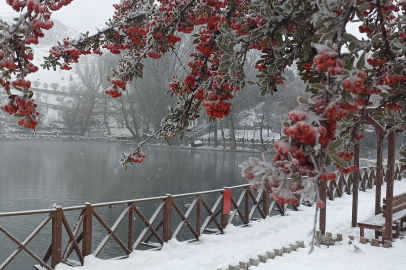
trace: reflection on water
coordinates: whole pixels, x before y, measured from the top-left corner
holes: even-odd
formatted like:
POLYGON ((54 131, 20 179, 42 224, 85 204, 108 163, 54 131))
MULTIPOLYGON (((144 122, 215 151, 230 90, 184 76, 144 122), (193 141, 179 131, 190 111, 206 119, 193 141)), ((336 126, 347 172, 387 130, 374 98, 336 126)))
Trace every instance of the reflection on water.
MULTIPOLYGON (((128 151, 129 146, 118 143, 72 141, 27 141, 9 140, 0 142, 0 212, 31 210, 48 208, 53 202, 64 207, 78 205, 88 202, 95 203, 141 198, 208 190, 247 183, 237 166, 252 156, 259 156, 259 153, 240 153, 186 149, 147 147, 143 149, 147 156, 143 163, 130 166, 126 172, 120 171, 114 173, 121 152, 128 151)), ((47 215, 22 217, 0 218, 0 225, 7 229, 22 242, 47 215)), ((50 243, 50 223, 27 247, 42 258, 50 243)), ((6 269, 31 269, 35 262, 23 251, 6 269)), ((118 206, 113 208, 105 208, 98 210, 110 227, 125 207, 118 206)), ((9 256, 16 246, 3 235, 0 235, 0 263, 9 256)), ((101 257, 114 254, 120 248, 111 239, 101 257)), ((116 234, 127 244, 125 219, 116 234)), ((152 214, 159 202, 143 206, 148 219, 152 214)), ((94 221, 94 234, 104 234, 106 230, 94 221)), ((79 212, 66 214, 70 221, 77 219, 79 212)), ((144 226, 136 222, 135 228, 141 230, 144 226)), ((177 205, 182 206, 183 201, 179 201, 177 205)), ((98 245, 94 243, 93 250, 98 245)))

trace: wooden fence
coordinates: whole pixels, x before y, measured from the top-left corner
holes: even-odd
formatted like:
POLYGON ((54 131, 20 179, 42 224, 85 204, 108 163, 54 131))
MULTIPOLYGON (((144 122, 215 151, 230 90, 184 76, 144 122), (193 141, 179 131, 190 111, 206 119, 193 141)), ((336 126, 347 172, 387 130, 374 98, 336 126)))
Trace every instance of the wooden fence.
MULTIPOLYGON (((244 226, 253 220, 277 214, 283 215, 288 207, 296 211, 301 203, 300 197, 297 205, 280 205, 270 199, 268 189, 262 190, 255 194, 248 184, 215 190, 177 195, 169 195, 158 197, 133 200, 94 204, 86 203, 81 206, 63 208, 59 206, 53 209, 20 212, 0 213, 1 218, 21 216, 46 214, 47 216, 27 238, 21 242, 4 228, 0 225, 0 230, 18 246, 0 266, 0 270, 5 269, 23 250, 39 263, 34 268, 52 270, 60 262, 75 266, 83 265, 84 257, 91 254, 98 257, 109 241, 115 241, 125 253, 129 254, 134 250, 141 247, 158 250, 162 247, 163 243, 175 238, 179 239, 180 230, 187 230, 193 237, 187 241, 197 241, 202 234, 207 233, 221 234, 226 226, 231 223, 238 226, 244 226), (43 258, 30 250, 27 246, 49 222, 51 225, 51 243, 43 258), (101 215, 102 209, 120 205, 125 207, 112 226, 108 225, 101 215), (223 214, 223 197, 226 190, 231 190, 231 214, 223 214), (95 246, 94 229, 96 225, 100 226, 105 229, 104 237, 95 246), (141 211, 140 204, 148 202, 157 205, 154 211, 141 211), (117 235, 117 229, 121 224, 126 227, 126 242, 117 235), (143 228, 139 234, 135 235, 134 230, 134 222, 143 222, 143 228), (78 217, 72 228, 68 221, 67 215, 73 215, 76 211, 78 217), (192 202, 181 206, 180 201, 186 200, 192 202), (63 246, 63 233, 68 236, 63 246), (68 259, 75 256, 76 260, 68 259)), ((327 192, 328 199, 332 200, 336 197, 341 197, 344 193, 351 194, 353 174, 347 175, 338 175, 336 181, 330 181, 327 192)), ((360 189, 364 190, 374 185, 376 172, 374 167, 360 168, 360 189)), ((395 167, 395 178, 401 180, 401 167, 398 163, 395 167)), ((386 172, 386 166, 384 166, 384 176, 386 172)))

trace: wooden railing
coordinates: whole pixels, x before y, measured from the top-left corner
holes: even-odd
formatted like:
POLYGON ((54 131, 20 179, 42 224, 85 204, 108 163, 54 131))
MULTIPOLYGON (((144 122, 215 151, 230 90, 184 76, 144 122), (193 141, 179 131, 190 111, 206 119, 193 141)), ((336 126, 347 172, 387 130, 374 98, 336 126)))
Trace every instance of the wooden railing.
MULTIPOLYGON (((0 213, 0 218, 46 214, 47 216, 25 240, 21 242, 4 228, 0 226, 1 231, 18 246, 0 266, 0 270, 4 269, 23 251, 38 262, 37 269, 45 269, 52 270, 60 262, 72 265, 83 265, 84 257, 91 254, 98 257, 109 241, 117 243, 125 254, 130 254, 134 249, 145 248, 159 250, 164 243, 174 238, 181 240, 180 231, 186 231, 193 236, 187 241, 196 241, 203 233, 210 233, 221 234, 226 226, 231 223, 237 226, 244 226, 253 220, 263 218, 277 214, 283 215, 288 207, 296 211, 301 203, 300 197, 297 205, 280 205, 270 199, 268 189, 262 190, 256 194, 251 190, 250 185, 241 185, 216 190, 133 200, 94 204, 86 203, 81 206, 63 208, 59 206, 53 209, 6 213, 0 213), (42 259, 31 251, 27 246, 49 222, 51 225, 51 244, 42 259), (123 210, 111 227, 107 223, 102 217, 103 208, 115 207, 119 205, 125 206, 123 210), (223 200, 224 194, 227 190, 231 190, 231 214, 223 214, 224 201, 223 200), (106 230, 100 241, 95 238, 95 229, 96 225, 106 230), (120 223, 126 232, 127 241, 123 241, 117 233, 120 223), (147 203, 157 205, 154 211, 141 210, 141 205, 147 203), (67 215, 73 217, 77 211, 78 217, 74 224, 73 229, 69 224, 67 215), (136 236, 134 227, 137 222, 142 224, 142 229, 136 236), (181 201, 192 201, 181 206, 181 201), (75 256, 76 260, 68 259, 75 256)), ((336 197, 340 197, 345 193, 351 194, 353 174, 347 175, 338 175, 337 180, 329 182, 328 191, 328 197, 331 201, 336 197)), ((374 184, 375 174, 375 167, 359 168, 361 189, 371 188, 374 184)), ((400 165, 396 165, 395 178, 400 180, 401 169, 400 165)), ((384 175, 387 169, 384 165, 384 175)), ((101 235, 101 229, 96 232, 101 235)))

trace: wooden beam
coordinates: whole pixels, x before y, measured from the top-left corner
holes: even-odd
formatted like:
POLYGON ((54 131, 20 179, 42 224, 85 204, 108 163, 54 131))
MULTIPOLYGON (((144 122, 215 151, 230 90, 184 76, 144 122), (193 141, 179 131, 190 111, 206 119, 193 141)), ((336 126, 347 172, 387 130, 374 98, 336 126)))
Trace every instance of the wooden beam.
POLYGON ((325 206, 324 207, 320 209, 320 216, 319 229, 323 235, 325 234, 326 230, 326 216, 327 198, 327 181, 320 181, 319 192, 321 201, 325 202, 325 206))
MULTIPOLYGON (((353 192, 352 211, 352 227, 357 227, 357 219, 358 205, 358 201, 359 181, 359 171, 356 171, 353 175, 353 192)), ((354 165, 357 166, 358 170, 359 170, 359 161, 360 148, 360 144, 354 144, 354 153, 355 151, 354 160, 354 165)))
POLYGON ((382 175, 383 167, 382 169, 383 148, 383 141, 384 137, 382 133, 376 130, 377 142, 377 153, 376 174, 376 184, 375 205, 375 215, 377 215, 381 213, 381 207, 380 203, 381 199, 381 187, 383 178, 382 175))
POLYGON ((392 241, 392 224, 393 218, 392 214, 393 210, 392 206, 393 198, 394 175, 395 163, 396 139, 396 134, 393 130, 388 136, 388 160, 387 175, 386 198, 386 204, 387 210, 385 217, 385 229, 383 237, 383 241, 392 241))

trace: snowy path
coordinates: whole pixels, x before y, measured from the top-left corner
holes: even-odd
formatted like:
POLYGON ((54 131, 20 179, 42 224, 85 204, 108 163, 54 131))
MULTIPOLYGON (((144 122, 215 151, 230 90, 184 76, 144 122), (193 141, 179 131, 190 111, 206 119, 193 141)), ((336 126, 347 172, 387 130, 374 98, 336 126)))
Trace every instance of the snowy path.
MULTIPOLYGON (((312 227, 314 212, 314 208, 302 206, 298 212, 288 211, 286 217, 278 216, 270 217, 260 222, 253 222, 249 228, 239 228, 231 225, 226 228, 224 235, 205 235, 201 237, 201 242, 189 244, 172 240, 160 251, 134 251, 128 259, 115 261, 104 261, 91 256, 86 257, 84 270, 166 270, 215 270, 220 267, 225 267, 273 249, 280 248, 298 240, 304 240, 306 247, 310 239, 308 235, 312 227)), ((340 244, 329 248, 325 247, 317 248, 313 254, 308 255, 308 247, 272 260, 251 269, 265 270, 270 269, 295 269, 308 270, 327 269, 331 270, 356 269, 402 270, 406 269, 406 240, 396 240, 391 249, 378 248, 358 243, 359 228, 350 229, 351 217, 351 196, 346 195, 341 198, 327 202, 327 231, 334 234, 343 233, 344 241, 340 244), (348 234, 356 236, 355 245, 349 245, 347 239, 348 234), (356 253, 356 246, 362 250, 356 253)), ((359 221, 372 216, 374 211, 374 188, 365 192, 359 192, 359 221)), ((406 180, 395 182, 395 194, 406 192, 406 180)), ((72 270, 72 268, 62 264, 57 266, 55 270, 72 270)), ((366 237, 371 239, 374 232, 366 229, 366 237)), ((386 194, 384 186, 381 194, 386 194)))

